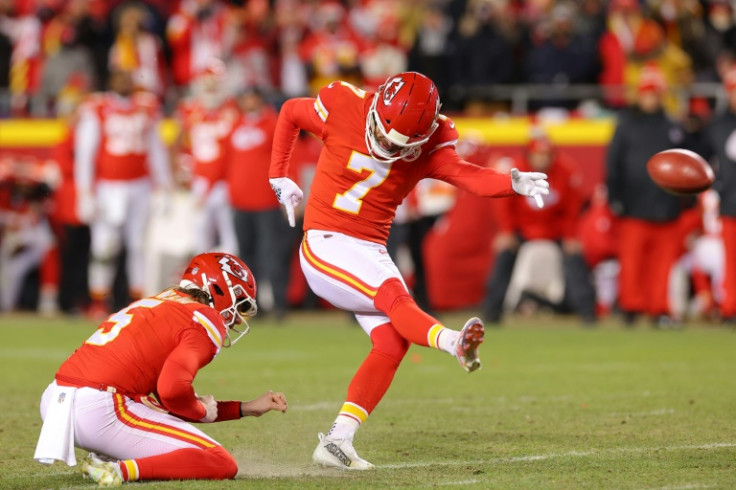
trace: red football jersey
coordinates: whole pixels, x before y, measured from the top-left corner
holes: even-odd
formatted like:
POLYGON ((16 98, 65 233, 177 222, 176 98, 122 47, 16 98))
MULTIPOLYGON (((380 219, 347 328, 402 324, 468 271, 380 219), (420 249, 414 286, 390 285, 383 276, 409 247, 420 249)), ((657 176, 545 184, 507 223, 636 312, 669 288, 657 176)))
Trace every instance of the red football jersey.
POLYGON ((315 173, 305 211, 304 229, 334 230, 359 238, 380 243, 385 243, 397 207, 420 179, 428 177, 444 181, 484 196, 504 196, 513 194, 509 176, 462 160, 453 149, 459 135, 453 122, 445 116, 440 116, 438 128, 421 148, 421 155, 414 161, 401 160, 390 163, 378 161, 371 157, 365 143, 366 119, 374 94, 357 88, 350 84, 337 81, 321 89, 317 99, 293 99, 285 104, 279 117, 276 133, 269 177, 274 178, 288 176, 288 160, 299 128, 313 132, 322 138, 324 144, 315 173))
POLYGON ((183 101, 178 109, 178 118, 181 124, 181 130, 185 132, 189 150, 193 159, 192 176, 205 178, 211 185, 225 178, 224 142, 238 117, 238 110, 233 100, 229 100, 214 109, 208 109, 195 99, 183 101))
POLYGON ((218 354, 226 337, 226 327, 220 314, 209 306, 196 302, 186 295, 172 290, 166 290, 158 295, 137 301, 109 317, 61 366, 56 374, 57 382, 80 386, 110 386, 127 395, 142 395, 157 394, 164 407, 175 414, 197 421, 205 415, 204 407, 197 401, 192 386, 192 381, 198 370, 209 363, 218 354))
POLYGON ((113 180, 132 180, 147 176, 148 172, 147 152, 150 132, 155 130, 160 114, 159 103, 154 95, 140 91, 127 98, 123 98, 111 93, 93 94, 84 104, 80 111, 93 111, 99 123, 101 139, 96 161, 96 177, 100 179, 113 180))

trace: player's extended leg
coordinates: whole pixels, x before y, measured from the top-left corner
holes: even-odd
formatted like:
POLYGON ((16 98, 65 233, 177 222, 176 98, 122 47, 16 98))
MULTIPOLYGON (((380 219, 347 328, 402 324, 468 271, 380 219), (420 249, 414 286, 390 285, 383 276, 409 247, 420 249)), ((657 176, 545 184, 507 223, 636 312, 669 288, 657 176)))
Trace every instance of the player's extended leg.
POLYGON ((377 309, 385 313, 401 336, 413 343, 441 350, 457 357, 460 364, 468 373, 480 369, 481 365, 478 355, 478 348, 484 339, 484 327, 479 318, 470 318, 461 331, 446 328, 435 318, 421 310, 406 289, 403 283, 398 278, 391 278, 382 283, 378 289, 374 298, 374 303, 377 309))
POLYGON ((348 387, 347 397, 332 427, 326 436, 320 435, 320 442, 314 452, 313 461, 318 465, 354 470, 370 469, 374 466, 358 456, 352 444, 355 433, 380 401, 388 389, 401 362, 409 347, 409 343, 398 333, 389 322, 374 328, 370 333, 373 348, 359 368, 348 387))
POLYGON ((458 358, 462 367, 470 372, 481 367, 476 351, 483 340, 484 332, 482 322, 476 318, 469 320, 460 332, 447 328, 436 319, 421 310, 409 294, 401 278, 400 272, 389 256, 384 245, 353 238, 339 233, 310 230, 300 249, 302 268, 310 287, 316 294, 342 309, 361 313, 381 312, 385 314, 402 337, 410 342, 444 351, 458 358))

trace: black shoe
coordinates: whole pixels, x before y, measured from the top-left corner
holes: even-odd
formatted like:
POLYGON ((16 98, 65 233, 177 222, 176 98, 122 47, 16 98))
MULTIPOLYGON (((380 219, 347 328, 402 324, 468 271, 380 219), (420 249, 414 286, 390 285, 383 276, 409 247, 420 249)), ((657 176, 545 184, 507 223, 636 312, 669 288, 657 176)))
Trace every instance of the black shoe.
POLYGON ((593 313, 588 313, 586 314, 582 314, 580 318, 583 325, 587 327, 592 327, 596 325, 598 321, 597 315, 593 313))
POLYGON ((488 324, 494 326, 498 326, 501 321, 501 314, 497 312, 484 312, 482 317, 484 324, 488 324))
POLYGON ((627 327, 632 327, 636 321, 638 315, 634 312, 629 312, 623 311, 622 314, 622 319, 624 323, 627 327))
POLYGON ((668 315, 663 314, 652 318, 652 323, 654 327, 663 330, 678 330, 682 328, 682 322, 679 320, 668 315))

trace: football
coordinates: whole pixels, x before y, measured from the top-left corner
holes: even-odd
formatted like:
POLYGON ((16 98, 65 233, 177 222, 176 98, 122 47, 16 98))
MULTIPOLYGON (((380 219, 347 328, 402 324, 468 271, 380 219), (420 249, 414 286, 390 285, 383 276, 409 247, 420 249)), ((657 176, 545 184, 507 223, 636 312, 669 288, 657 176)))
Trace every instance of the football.
POLYGON ((665 191, 676 194, 695 194, 706 190, 713 184, 715 177, 710 165, 698 154, 689 150, 681 149, 670 149, 656 154, 647 161, 647 171, 654 182, 665 191))

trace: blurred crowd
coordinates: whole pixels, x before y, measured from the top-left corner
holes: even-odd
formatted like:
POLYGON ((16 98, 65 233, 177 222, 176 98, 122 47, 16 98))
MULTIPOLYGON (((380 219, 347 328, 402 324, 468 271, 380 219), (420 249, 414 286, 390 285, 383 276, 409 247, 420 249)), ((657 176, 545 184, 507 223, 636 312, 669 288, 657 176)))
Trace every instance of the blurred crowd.
MULTIPOLYGON (((310 95, 337 78, 373 90, 390 75, 408 69, 424 72, 438 84, 445 113, 478 116, 510 111, 510 101, 492 95, 487 88, 518 84, 546 88, 592 85, 601 89, 591 100, 543 95, 531 107, 541 123, 546 109, 559 108, 585 116, 591 103, 617 115, 616 132, 606 153, 607 178, 592 191, 583 187, 582 164, 552 142, 541 124, 534 127, 523 150, 502 155, 468 132, 457 151, 476 164, 547 172, 552 188, 542 211, 522 197, 497 200, 465 215, 489 219, 472 227, 482 267, 489 270, 476 305, 489 323, 500 323, 507 312, 573 312, 588 325, 615 310, 629 324, 644 315, 660 326, 675 326, 692 317, 732 321, 736 316, 736 187, 734 142, 736 131, 736 8, 728 0, 589 0, 561 1, 467 0, 239 1, 196 0, 131 2, 91 0, 0 0, 0 117, 63 117, 67 131, 48 159, 4 152, 0 163, 0 310, 33 309, 101 316, 171 279, 193 254, 215 249, 239 254, 265 287, 265 311, 280 319, 295 306, 318 306, 294 265, 300 227, 289 229, 266 178, 279 102, 289 97, 310 95), (674 147, 690 148, 709 159, 719 174, 716 187, 694 199, 672 196, 655 187, 646 174, 645 163, 655 152, 674 147), (721 87, 716 94, 679 97, 679 92, 701 81, 721 87), (163 140, 160 123, 170 115, 177 123, 173 142, 163 140)), ((462 218, 466 197, 443 183, 423 180, 398 211, 388 246, 421 307, 433 309, 430 280, 441 280, 430 246, 426 238, 462 218)), ((304 134, 292 156, 292 178, 306 191, 321 148, 319 140, 304 134)))
MULTIPOLYGON (((371 89, 391 74, 409 69, 419 71, 434 79, 444 97, 445 110, 484 113, 508 109, 507 101, 498 101, 487 92, 488 87, 515 84, 532 84, 556 88, 582 84, 598 84, 605 89, 597 98, 607 107, 622 107, 626 101, 626 87, 633 87, 643 66, 654 63, 660 67, 673 91, 696 82, 717 82, 736 51, 736 25, 733 1, 725 0, 342 0, 180 0, 176 1, 64 0, 0 0, 0 114, 50 116, 63 113, 80 93, 104 89, 112 69, 132 71, 136 85, 156 95, 170 114, 179 99, 189 94, 192 82, 212 58, 222 59, 228 67, 226 85, 233 94, 245 86, 257 87, 275 100, 313 93, 327 82, 339 78, 371 89)), ((533 108, 550 105, 575 109, 579 101, 545 96, 533 108)))

